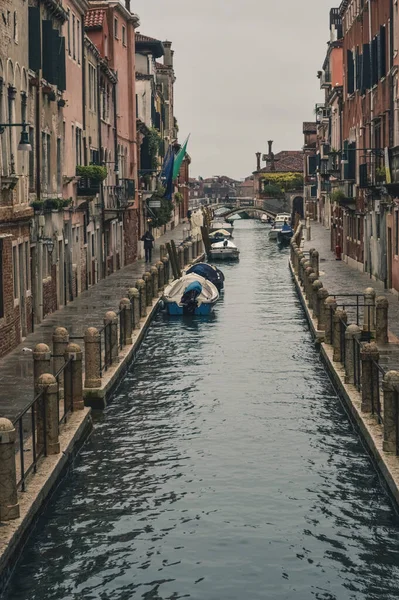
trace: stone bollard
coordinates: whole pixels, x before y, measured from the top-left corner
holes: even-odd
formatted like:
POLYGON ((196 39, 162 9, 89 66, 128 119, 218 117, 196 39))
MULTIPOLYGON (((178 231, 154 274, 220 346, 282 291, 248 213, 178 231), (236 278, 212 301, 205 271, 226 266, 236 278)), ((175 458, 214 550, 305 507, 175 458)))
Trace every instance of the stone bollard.
POLYGON ((361 363, 361 382, 362 394, 361 411, 369 413, 373 411, 373 399, 378 398, 379 391, 378 388, 379 382, 378 375, 375 371, 375 366, 373 362, 379 363, 379 352, 377 344, 374 342, 362 344, 360 355, 361 363))
MULTIPOLYGON (((346 328, 345 335, 345 382, 353 384, 355 383, 355 369, 357 369, 356 361, 357 351, 357 343, 360 342, 361 336, 361 329, 355 324, 351 324, 346 328)), ((360 366, 360 359, 359 364, 360 366)))
POLYGON ((313 307, 313 316, 316 320, 318 317, 319 313, 318 294, 319 290, 323 287, 323 283, 319 280, 317 279, 313 282, 312 286, 313 298, 312 297, 313 307))
POLYGON ((164 265, 162 261, 157 261, 155 265, 157 269, 158 275, 158 291, 162 291, 164 287, 164 265))
POLYGON ((57 381, 52 374, 47 373, 40 376, 37 383, 38 388, 43 394, 43 398, 45 406, 45 421, 44 428, 45 450, 45 455, 52 455, 60 453, 59 433, 59 417, 58 394, 58 386, 57 381))
POLYGON ((83 392, 82 351, 79 345, 74 343, 70 343, 65 352, 65 361, 71 361, 65 370, 65 381, 64 388, 65 392, 66 406, 71 408, 74 411, 84 409, 83 392))
POLYGON ((371 333, 372 335, 375 334, 375 303, 376 293, 374 289, 370 287, 364 291, 364 319, 363 330, 371 333))
POLYGON ((297 248, 296 247, 295 252, 294 270, 297 277, 299 274, 299 256, 300 252, 301 252, 299 248, 297 248))
POLYGON ((333 362, 342 362, 343 358, 341 344, 341 333, 342 321, 345 325, 347 322, 347 314, 345 310, 338 309, 334 312, 333 319, 333 362))
POLYGON ((190 262, 196 258, 194 255, 193 248, 193 244, 190 240, 188 243, 187 241, 188 255, 188 259, 186 264, 190 263, 190 262))
POLYGON ((152 284, 152 290, 153 298, 158 298, 158 269, 156 266, 152 266, 150 272, 151 270, 152 284))
POLYGON ((325 331, 326 327, 326 323, 329 316, 326 311, 326 307, 325 302, 329 295, 328 291, 324 288, 320 288, 317 293, 318 299, 318 313, 317 330, 321 331, 325 331))
POLYGON ((42 374, 51 372, 51 354, 50 349, 48 345, 43 343, 38 343, 33 351, 33 356, 34 364, 33 368, 34 380, 35 392, 36 390, 36 384, 39 378, 42 374))
POLYGON ((146 317, 147 312, 146 309, 146 282, 142 279, 140 279, 136 281, 136 288, 138 289, 140 298, 140 317, 142 318, 146 317))
POLYGON ((132 322, 132 329, 136 329, 140 327, 140 291, 136 288, 130 288, 128 294, 132 306, 131 310, 132 322))
POLYGON ((86 329, 84 336, 85 362, 85 376, 84 387, 93 389, 101 387, 101 336, 97 328, 93 327, 90 327, 86 329))
POLYGON ((18 518, 20 514, 18 499, 16 471, 16 458, 15 451, 16 431, 12 422, 5 418, 0 418, 0 515, 0 521, 6 521, 18 518))
POLYGON ((313 270, 311 266, 310 266, 306 268, 304 274, 304 290, 306 298, 310 297, 309 296, 309 278, 310 276, 313 272, 313 270))
POLYGON ((331 297, 327 297, 324 303, 325 317, 325 334, 324 339, 325 343, 332 344, 333 342, 333 316, 337 308, 337 304, 335 298, 331 297))
POLYGON ((388 299, 380 295, 376 300, 376 339, 377 343, 384 344, 388 344, 388 320, 389 304, 388 299))
POLYGON ((169 258, 170 257, 166 256, 162 259, 162 262, 164 266, 164 286, 168 285, 169 284, 170 274, 170 263, 169 258))
POLYGON ((153 291, 152 282, 152 277, 151 273, 147 271, 143 275, 143 280, 145 281, 146 295, 146 306, 152 306, 153 291))
POLYGON ((182 270, 184 267, 184 256, 183 249, 180 245, 177 249, 178 259, 178 265, 182 270))
POLYGON ((299 279, 303 286, 304 282, 304 272, 305 268, 304 266, 307 261, 307 258, 303 256, 304 257, 300 259, 299 266, 299 279))
MULTIPOLYGON (((62 327, 55 327, 53 331, 52 341, 53 353, 53 370, 56 374, 63 366, 65 361, 64 356, 65 350, 69 342, 69 334, 66 328, 62 327)), ((63 384, 64 374, 65 373, 61 372, 58 379, 60 399, 63 397, 63 384)))
POLYGON ((187 242, 183 244, 184 262, 184 263, 183 267, 189 263, 190 262, 189 249, 187 242))
POLYGON ((122 311, 120 316, 121 316, 120 322, 121 328, 120 337, 121 341, 121 345, 131 345, 133 341, 132 336, 132 317, 131 313, 132 307, 129 298, 122 298, 119 305, 119 309, 122 311))
POLYGON ((315 273, 316 273, 319 278, 319 254, 317 250, 313 250, 313 251, 311 254, 311 264, 315 273))
POLYGON ((104 323, 105 353, 105 364, 107 367, 118 362, 118 317, 114 311, 108 311, 104 317, 104 323))
POLYGON ((397 446, 398 416, 398 409, 397 404, 398 400, 399 380, 399 371, 388 371, 384 376, 382 385, 383 391, 384 420, 383 427, 383 451, 397 453, 397 446))
POLYGON ((313 303, 313 285, 316 280, 317 282, 317 277, 315 273, 311 273, 308 278, 308 284, 307 295, 308 307, 312 310, 314 306, 313 303))
POLYGON ((166 245, 162 244, 160 246, 160 260, 164 259, 163 258, 166 254, 165 246, 166 245))

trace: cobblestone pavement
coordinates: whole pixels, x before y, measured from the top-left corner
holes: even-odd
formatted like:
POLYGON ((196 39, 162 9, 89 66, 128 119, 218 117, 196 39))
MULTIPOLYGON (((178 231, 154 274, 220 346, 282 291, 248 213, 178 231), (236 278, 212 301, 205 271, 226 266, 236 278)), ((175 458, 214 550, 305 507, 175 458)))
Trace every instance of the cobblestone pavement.
MULTIPOLYGON (((34 333, 28 335, 18 347, 0 360, 0 416, 14 419, 33 400, 33 361, 31 351, 24 352, 23 348, 33 349, 38 343, 43 342, 51 346, 53 330, 55 326, 62 326, 67 328, 71 337, 80 337, 88 326, 102 327, 104 314, 108 310, 117 310, 121 298, 126 297, 127 291, 146 270, 146 265, 144 259, 139 259, 134 264, 130 265, 111 275, 83 293, 71 303, 46 317, 44 321, 35 327, 34 333)), ((174 239, 177 246, 183 239, 183 230, 188 228, 188 224, 181 224, 172 231, 168 232, 156 240, 152 260, 153 264, 159 257, 159 245, 174 239)))
MULTIPOLYGON (((367 273, 363 273, 341 261, 335 260, 335 254, 330 249, 330 231, 325 229, 321 224, 311 221, 311 241, 304 241, 304 250, 315 248, 319 253, 319 260, 320 280, 331 295, 338 294, 362 294, 367 287, 374 288, 377 296, 386 296, 389 302, 389 321, 390 341, 395 343, 390 344, 390 349, 381 347, 381 363, 386 367, 399 369, 399 297, 385 289, 383 283, 373 280, 367 273)), ((338 297, 338 303, 349 302, 354 303, 355 299, 350 300, 338 297)), ((351 309, 353 314, 356 309, 351 309)))

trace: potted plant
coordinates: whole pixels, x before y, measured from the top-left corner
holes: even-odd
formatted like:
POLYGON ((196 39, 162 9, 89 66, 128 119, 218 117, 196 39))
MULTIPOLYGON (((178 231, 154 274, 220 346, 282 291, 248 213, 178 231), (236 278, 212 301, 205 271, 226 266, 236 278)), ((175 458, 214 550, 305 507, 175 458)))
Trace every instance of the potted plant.
POLYGON ((41 200, 35 200, 30 203, 30 206, 33 208, 34 212, 41 212, 44 206, 44 202, 41 200))
POLYGON ((376 183, 385 183, 386 176, 386 172, 384 167, 377 167, 376 169, 376 173, 375 180, 376 178, 376 183))
POLYGON ((174 195, 174 199, 177 205, 181 204, 183 202, 184 198, 183 194, 180 192, 176 192, 174 195))
POLYGON ((107 169, 105 166, 95 165, 78 165, 76 168, 76 175, 80 178, 78 184, 78 196, 95 196, 100 190, 100 184, 107 178, 107 169))

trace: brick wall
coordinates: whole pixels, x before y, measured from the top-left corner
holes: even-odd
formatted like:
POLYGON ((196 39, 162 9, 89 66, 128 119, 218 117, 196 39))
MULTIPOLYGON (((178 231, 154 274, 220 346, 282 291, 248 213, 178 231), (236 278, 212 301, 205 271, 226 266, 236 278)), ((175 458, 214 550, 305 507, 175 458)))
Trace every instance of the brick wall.
POLYGON ((124 221, 123 225, 124 233, 124 259, 125 265, 131 264, 137 259, 138 253, 138 218, 137 209, 127 209, 124 214, 124 221))
POLYGON ((13 277, 12 256, 12 237, 7 238, 3 238, 3 259, 2 263, 3 271, 3 285, 4 307, 4 317, 0 319, 0 356, 3 356, 17 345, 21 341, 20 334, 20 316, 19 307, 14 307, 13 277))

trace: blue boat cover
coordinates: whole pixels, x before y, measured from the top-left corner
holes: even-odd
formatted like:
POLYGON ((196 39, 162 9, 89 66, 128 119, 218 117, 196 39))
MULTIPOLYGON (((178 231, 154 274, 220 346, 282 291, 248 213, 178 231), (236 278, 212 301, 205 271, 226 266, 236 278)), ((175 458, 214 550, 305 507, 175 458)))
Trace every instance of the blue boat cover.
POLYGON ((187 274, 191 273, 195 273, 203 277, 215 285, 219 291, 223 287, 224 275, 220 270, 216 269, 216 270, 210 265, 206 263, 197 263, 191 267, 187 270, 187 274))
POLYGON ((285 232, 293 231, 292 230, 292 228, 286 223, 285 222, 282 228, 282 231, 285 232))
POLYGON ((198 281, 193 281, 193 282, 189 284, 185 290, 185 294, 188 292, 195 291, 199 293, 197 294, 201 293, 202 289, 202 286, 200 282, 198 281))

